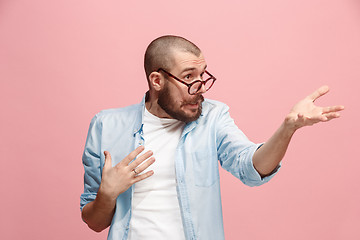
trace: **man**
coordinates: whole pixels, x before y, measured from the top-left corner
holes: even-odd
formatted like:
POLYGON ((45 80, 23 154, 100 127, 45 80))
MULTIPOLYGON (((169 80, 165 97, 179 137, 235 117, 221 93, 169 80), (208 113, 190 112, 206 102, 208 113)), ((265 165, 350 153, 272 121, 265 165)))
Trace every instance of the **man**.
POLYGON ((218 163, 248 186, 258 186, 270 180, 278 170, 282 159, 292 136, 297 129, 320 122, 324 122, 340 116, 338 112, 344 109, 344 106, 319 107, 314 105, 315 100, 329 91, 327 86, 322 87, 295 105, 273 136, 264 144, 254 144, 240 131, 229 116, 228 108, 225 104, 211 100, 204 100, 202 94, 211 88, 216 78, 207 71, 207 66, 203 55, 199 48, 185 38, 174 36, 164 36, 154 40, 148 47, 145 54, 145 68, 149 89, 141 103, 124 108, 103 111, 97 114, 91 122, 83 157, 85 172, 84 192, 81 196, 82 218, 90 228, 98 232, 110 226, 108 239, 224 239, 221 204, 218 163))

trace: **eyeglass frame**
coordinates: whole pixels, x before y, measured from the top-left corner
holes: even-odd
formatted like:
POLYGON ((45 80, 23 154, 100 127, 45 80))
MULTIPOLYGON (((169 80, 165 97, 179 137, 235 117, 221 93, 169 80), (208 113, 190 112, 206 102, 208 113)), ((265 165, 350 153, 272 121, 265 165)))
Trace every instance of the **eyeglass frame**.
POLYGON ((199 82, 203 85, 205 85, 206 82, 212 79, 213 81, 213 82, 210 86, 205 92, 207 92, 214 84, 216 80, 216 78, 206 70, 204 72, 208 74, 210 77, 208 79, 204 80, 194 80, 193 82, 189 83, 186 82, 178 78, 172 74, 162 68, 160 68, 156 71, 158 72, 162 71, 164 72, 174 79, 183 84, 187 86, 188 88, 188 92, 190 95, 194 95, 198 94, 198 93, 201 88, 201 87, 193 94, 190 93, 190 89, 195 83, 199 82))

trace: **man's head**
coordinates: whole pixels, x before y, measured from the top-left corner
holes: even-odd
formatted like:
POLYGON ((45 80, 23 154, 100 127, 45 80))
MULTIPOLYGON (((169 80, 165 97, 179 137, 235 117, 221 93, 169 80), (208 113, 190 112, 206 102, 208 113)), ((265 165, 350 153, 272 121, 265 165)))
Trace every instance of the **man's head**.
POLYGON ((180 36, 166 35, 167 36, 162 36, 152 41, 147 48, 145 53, 144 64, 147 79, 149 80, 149 76, 152 72, 156 71, 160 68, 164 68, 170 71, 174 64, 174 52, 179 51, 191 53, 199 57, 202 51, 194 44, 188 40, 180 36))
POLYGON ((202 109, 201 103, 204 99, 202 95, 205 91, 203 86, 200 88, 198 93, 194 95, 190 95, 186 84, 190 84, 196 80, 200 80, 205 72, 206 66, 205 60, 200 50, 196 45, 181 37, 175 36, 162 36, 151 42, 146 51, 144 64, 150 90, 150 97, 151 105, 158 105, 157 110, 149 109, 152 113, 160 117, 168 117, 177 119, 184 122, 190 122, 195 120, 200 116, 202 109), (175 79, 180 79, 181 82, 175 79))

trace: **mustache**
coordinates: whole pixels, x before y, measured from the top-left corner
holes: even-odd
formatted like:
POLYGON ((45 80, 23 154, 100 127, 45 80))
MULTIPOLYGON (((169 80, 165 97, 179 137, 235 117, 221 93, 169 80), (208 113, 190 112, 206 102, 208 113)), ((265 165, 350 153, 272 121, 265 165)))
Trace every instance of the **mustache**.
POLYGON ((204 101, 204 97, 201 95, 197 95, 195 99, 190 101, 186 101, 182 102, 181 106, 187 105, 190 104, 195 104, 199 103, 199 104, 203 102, 204 101))

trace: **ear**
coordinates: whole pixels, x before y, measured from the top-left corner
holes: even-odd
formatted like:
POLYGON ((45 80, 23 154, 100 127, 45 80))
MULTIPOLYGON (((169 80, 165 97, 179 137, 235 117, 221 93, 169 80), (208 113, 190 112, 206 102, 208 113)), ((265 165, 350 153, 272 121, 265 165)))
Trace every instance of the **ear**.
POLYGON ((160 91, 163 87, 164 83, 164 79, 162 75, 158 72, 152 72, 149 76, 149 81, 151 88, 152 88, 157 91, 160 91))

